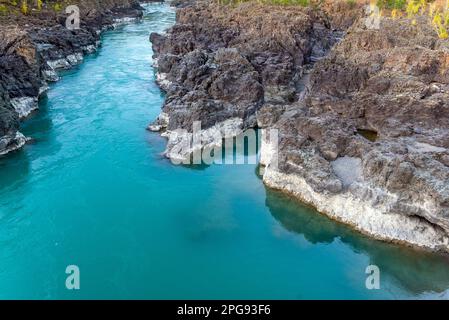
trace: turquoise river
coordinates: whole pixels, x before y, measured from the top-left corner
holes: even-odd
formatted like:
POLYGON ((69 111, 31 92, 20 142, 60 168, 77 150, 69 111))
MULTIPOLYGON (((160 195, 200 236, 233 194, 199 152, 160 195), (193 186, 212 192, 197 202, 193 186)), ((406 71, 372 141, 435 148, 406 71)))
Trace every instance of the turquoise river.
POLYGON ((195 299, 242 298, 265 299, 378 299, 448 297, 449 279, 449 258, 416 251, 367 238, 279 193, 266 189, 257 174, 255 165, 216 165, 198 168, 175 166, 161 156, 166 140, 144 129, 159 113, 164 97, 155 83, 151 46, 148 39, 150 32, 161 32, 174 24, 175 12, 165 4, 147 5, 144 21, 126 25, 104 34, 101 49, 77 68, 64 73, 61 81, 53 85, 40 103, 40 111, 23 123, 21 131, 35 141, 21 150, 0 159, 0 298, 39 299, 195 299), (367 265, 379 266, 381 286, 379 290, 368 290, 365 285, 367 265), (80 290, 68 290, 65 285, 67 265, 77 265, 80 271, 80 290))

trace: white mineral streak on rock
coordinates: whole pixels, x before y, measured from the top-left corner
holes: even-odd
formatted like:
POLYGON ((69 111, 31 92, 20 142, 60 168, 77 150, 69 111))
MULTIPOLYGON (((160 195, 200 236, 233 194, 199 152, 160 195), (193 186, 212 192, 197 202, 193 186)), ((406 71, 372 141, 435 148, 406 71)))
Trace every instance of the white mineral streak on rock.
POLYGON ((37 95, 41 96, 41 95, 49 90, 49 86, 45 83, 44 85, 39 88, 39 94, 37 95))
POLYGON ((52 69, 54 70, 59 69, 69 69, 71 66, 67 59, 63 58, 59 59, 50 61, 47 61, 48 66, 52 69))
POLYGON ((156 76, 156 81, 157 83, 160 87, 162 89, 165 91, 167 91, 171 85, 173 83, 167 79, 167 74, 165 73, 160 73, 158 72, 156 76))
POLYGON ((15 110, 21 119, 22 118, 27 117, 31 112, 37 109, 38 109, 38 99, 35 97, 19 97, 21 98, 17 98, 11 99, 11 103, 15 110))
POLYGON ((140 20, 140 18, 136 17, 123 17, 125 18, 120 18, 114 19, 114 23, 112 25, 113 28, 117 28, 119 26, 127 23, 134 22, 140 20))
POLYGON ((441 153, 446 151, 446 149, 441 147, 434 146, 426 143, 416 142, 412 145, 407 147, 412 151, 418 152, 421 153, 433 152, 437 153, 441 153))
POLYGON ((82 48, 82 49, 84 53, 89 54, 93 53, 97 51, 97 46, 95 45, 89 45, 82 48))
POLYGON ((48 62, 47 64, 50 69, 42 71, 43 80, 51 82, 55 82, 59 81, 60 78, 56 71, 51 66, 48 62))
POLYGON ((51 61, 47 61, 48 69, 42 71, 42 75, 45 81, 55 82, 60 80, 60 78, 56 71, 56 70, 61 69, 69 69, 77 65, 81 64, 84 60, 83 54, 90 54, 96 52, 101 43, 99 40, 95 44, 89 45, 82 48, 82 53, 80 52, 69 55, 67 57, 51 61))
POLYGON ((153 124, 149 125, 148 130, 149 130, 153 132, 159 132, 163 130, 168 127, 169 121, 169 117, 167 113, 161 112, 157 119, 156 120, 153 124))
MULTIPOLYGON (((333 167, 338 177, 349 187, 340 193, 333 194, 324 192, 317 193, 304 178, 295 174, 287 174, 272 168, 267 163, 263 176, 263 181, 267 186, 287 192, 308 204, 312 205, 320 212, 325 214, 331 218, 349 225, 363 233, 382 240, 401 243, 433 250, 440 250, 449 251, 449 239, 442 229, 438 228, 423 219, 405 215, 391 213, 390 208, 397 200, 397 196, 380 189, 371 187, 365 182, 359 182, 360 176, 358 170, 359 162, 357 158, 343 158, 333 163, 333 167), (349 173, 350 168, 354 169, 355 173, 349 173)), ((271 146, 262 143, 261 158, 270 159, 271 146)))
POLYGON ((346 157, 337 158, 337 159, 331 162, 332 167, 335 174, 341 181, 344 187, 349 187, 353 183, 362 180, 362 162, 360 158, 356 158, 344 156, 346 157))
POLYGON ((266 166, 270 165, 276 168, 278 163, 278 151, 279 153, 277 140, 278 139, 277 135, 277 131, 272 131, 268 129, 261 129, 261 146, 260 163, 262 166, 266 166))
POLYGON ((192 133, 185 130, 180 130, 166 131, 161 135, 168 138, 167 146, 164 155, 169 158, 174 162, 180 163, 189 160, 194 153, 205 149, 220 147, 223 145, 223 139, 234 137, 240 135, 243 131, 243 120, 240 118, 232 118, 216 124, 213 127, 197 132, 198 136, 194 138, 192 133), (194 143, 194 140, 199 142, 201 143, 194 143))
POLYGON ((83 54, 81 53, 77 53, 67 56, 67 60, 71 66, 75 66, 82 63, 84 59, 83 54))
POLYGON ((51 70, 64 69, 68 69, 72 68, 72 67, 82 63, 84 59, 82 53, 76 53, 69 55, 65 58, 63 58, 51 61, 47 61, 47 65, 50 67, 51 71, 47 74, 49 75, 53 74, 51 70))
POLYGON ((12 135, 8 135, 1 137, 0 138, 0 156, 4 155, 8 153, 19 149, 25 145, 28 140, 23 134, 17 131, 16 133, 12 135))

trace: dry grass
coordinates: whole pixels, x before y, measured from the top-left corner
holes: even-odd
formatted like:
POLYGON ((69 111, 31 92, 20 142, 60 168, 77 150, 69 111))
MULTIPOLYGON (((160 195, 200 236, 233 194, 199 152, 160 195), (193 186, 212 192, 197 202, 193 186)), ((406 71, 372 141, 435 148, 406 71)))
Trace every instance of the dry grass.
POLYGON ((341 20, 345 20, 345 16, 350 18, 356 16, 355 11, 360 10, 364 6, 370 4, 378 8, 377 12, 380 17, 389 17, 395 19, 403 18, 404 19, 409 19, 412 25, 416 25, 418 17, 427 17, 429 22, 434 28, 440 39, 445 39, 449 38, 449 0, 213 0, 220 5, 238 7, 244 4, 252 6, 253 10, 260 10, 259 6, 309 7, 315 9, 319 9, 327 13, 332 18, 336 17, 341 20))
MULTIPOLYGON (((37 14, 41 12, 60 12, 70 5, 78 5, 82 13, 84 9, 93 9, 91 8, 99 9, 103 7, 112 7, 113 4, 119 4, 119 0, 0 0, 0 15, 30 15, 37 14)), ((122 4, 128 1, 124 0, 121 2, 122 4)))
MULTIPOLYGON (((203 28, 207 28, 208 25, 213 26, 219 25, 226 29, 239 30, 239 43, 250 43, 255 39, 263 38, 286 47, 292 47, 296 46, 296 36, 310 31, 313 25, 313 21, 319 18, 315 14, 313 9, 300 6, 288 6, 261 4, 256 1, 252 2, 245 2, 238 5, 219 5, 215 3, 211 3, 200 15, 203 22, 203 28)), ((188 23, 191 18, 189 8, 185 12, 185 19, 182 13, 179 18, 181 23, 188 23)))
POLYGON ((409 19, 413 25, 416 25, 418 17, 427 17, 429 21, 433 26, 440 39, 447 39, 449 31, 449 0, 378 0, 377 3, 382 2, 393 2, 397 4, 395 5, 384 6, 385 10, 381 11, 381 15, 389 16, 395 19, 403 17, 409 19))

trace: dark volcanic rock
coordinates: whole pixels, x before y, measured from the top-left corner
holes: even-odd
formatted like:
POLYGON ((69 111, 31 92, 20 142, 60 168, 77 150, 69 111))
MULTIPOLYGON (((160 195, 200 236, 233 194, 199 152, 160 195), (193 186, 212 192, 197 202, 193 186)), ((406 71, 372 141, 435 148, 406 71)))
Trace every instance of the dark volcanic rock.
MULTIPOLYGON (((309 65, 323 56, 335 42, 335 35, 331 30, 325 15, 310 8, 270 6, 251 3, 238 6, 220 6, 206 1, 188 5, 177 10, 177 24, 165 35, 151 34, 150 38, 157 59, 158 75, 158 83, 167 93, 161 116, 150 126, 150 130, 168 129, 169 140, 178 139, 180 134, 170 137, 170 132, 183 129, 191 133, 193 121, 201 121, 201 129, 220 128, 226 120, 239 119, 240 124, 235 123, 234 128, 243 129, 256 126, 256 112, 264 103, 281 104, 294 102, 299 98, 298 91, 309 65)), ((167 156, 175 144, 172 140, 168 145, 167 156)))
POLYGON ((248 119, 250 115, 255 113, 263 98, 263 88, 259 81, 258 74, 250 63, 235 49, 221 49, 213 53, 200 50, 194 50, 185 55, 181 62, 173 65, 170 71, 170 79, 176 80, 176 86, 182 87, 181 91, 176 87, 169 87, 167 98, 164 108, 164 112, 168 113, 171 118, 167 129, 172 130, 180 128, 191 128, 194 121, 201 121, 202 128, 206 129, 218 123, 233 117, 248 119))
POLYGON ((270 186, 286 190, 315 205, 321 211, 337 219, 353 225, 358 229, 379 238, 411 244, 437 250, 449 251, 449 168, 444 161, 449 153, 449 117, 448 70, 449 53, 426 20, 421 19, 415 27, 406 19, 393 19, 383 18, 380 30, 367 30, 362 18, 350 28, 342 42, 337 45, 325 59, 316 63, 311 74, 308 93, 300 107, 291 106, 289 114, 285 113, 275 125, 280 134, 279 153, 279 167, 274 170, 266 170, 265 182, 270 186), (358 134, 361 129, 376 132, 378 139, 373 142, 358 134))
MULTIPOLYGON (((320 211, 377 238, 436 250, 449 251, 449 62, 448 40, 440 40, 426 17, 419 17, 416 24, 405 18, 394 19, 382 18, 379 30, 366 29, 363 8, 345 1, 327 3, 320 9, 272 6, 250 3, 234 6, 219 6, 203 2, 178 9, 176 25, 165 35, 152 34, 151 39, 158 63, 158 82, 168 94, 161 114, 151 130, 168 130, 164 134, 169 138, 166 155, 177 158, 189 156, 193 149, 178 155, 173 151, 186 135, 178 129, 191 131, 193 121, 202 121, 202 128, 213 128, 205 136, 224 128, 241 129, 258 126, 263 132, 261 161, 265 168, 263 180, 268 186, 288 192, 313 205, 320 211), (273 129, 277 130, 278 144, 269 138, 273 129), (345 34, 334 30, 344 30, 345 34)), ((236 135, 242 131, 230 131, 236 135)))
POLYGON ((18 115, 14 112, 13 107, 9 103, 9 98, 6 93, 6 90, 0 85, 0 136, 4 136, 8 134, 14 133, 19 127, 18 115))
POLYGON ((34 11, 25 16, 19 13, 15 7, 7 7, 12 12, 8 15, 0 17, 0 147, 0 155, 21 147, 25 142, 25 138, 17 131, 19 126, 18 119, 24 117, 37 108, 38 98, 47 88, 46 82, 59 80, 56 69, 63 68, 69 68, 81 62, 84 54, 94 52, 99 44, 100 35, 101 31, 112 27, 124 17, 131 18, 138 18, 142 16, 142 9, 136 0, 110 0, 99 2, 80 0, 71 3, 79 6, 80 12, 81 28, 77 30, 70 30, 65 27, 66 15, 44 7, 42 11, 34 11))
POLYGON ((283 109, 283 104, 294 102, 301 98, 304 93, 310 67, 313 63, 322 58, 336 42, 341 32, 332 31, 329 19, 323 11, 295 6, 287 7, 263 5, 249 3, 236 6, 220 6, 205 1, 194 4, 189 3, 177 12, 177 23, 166 35, 154 34, 150 36, 158 66, 158 84, 168 92, 162 115, 150 129, 159 130, 165 127, 169 130, 184 129, 191 131, 193 121, 201 121, 203 130, 236 117, 243 119, 243 128, 256 126, 255 113, 262 105, 269 103, 283 109))

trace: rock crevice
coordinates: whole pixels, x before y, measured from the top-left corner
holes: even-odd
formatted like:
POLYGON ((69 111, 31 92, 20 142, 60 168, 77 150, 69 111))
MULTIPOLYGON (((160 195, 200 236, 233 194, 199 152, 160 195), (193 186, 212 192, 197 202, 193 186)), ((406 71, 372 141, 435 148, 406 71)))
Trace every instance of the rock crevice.
POLYGON ((262 130, 261 162, 265 167, 263 178, 266 185, 287 192, 312 205, 332 218, 351 225, 359 231, 377 238, 437 251, 449 251, 449 54, 447 40, 439 39, 428 19, 418 18, 414 24, 407 18, 381 18, 379 30, 368 29, 365 23, 364 8, 360 6, 349 7, 346 1, 333 1, 320 8, 269 6, 251 2, 235 6, 219 6, 206 1, 195 2, 178 9, 176 25, 164 35, 151 34, 158 70, 158 83, 168 93, 160 118, 149 128, 156 131, 163 130, 169 139, 166 155, 170 157, 177 140, 172 133, 180 129, 190 132, 194 121, 201 121, 204 129, 212 128, 230 119, 241 118, 241 130, 256 126, 262 130), (272 145, 266 136, 272 128, 278 131, 278 145, 272 145))

